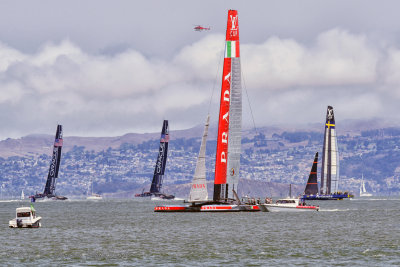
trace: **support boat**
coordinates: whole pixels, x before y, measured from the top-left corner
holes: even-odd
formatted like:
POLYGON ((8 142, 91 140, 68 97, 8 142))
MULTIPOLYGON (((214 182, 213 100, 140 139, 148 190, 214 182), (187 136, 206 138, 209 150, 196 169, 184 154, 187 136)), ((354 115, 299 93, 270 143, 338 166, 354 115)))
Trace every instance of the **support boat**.
POLYGON ((40 222, 42 217, 38 216, 36 216, 36 211, 33 206, 32 204, 31 207, 21 207, 16 209, 16 218, 9 221, 9 227, 12 228, 37 228, 41 227, 41 222, 40 222))

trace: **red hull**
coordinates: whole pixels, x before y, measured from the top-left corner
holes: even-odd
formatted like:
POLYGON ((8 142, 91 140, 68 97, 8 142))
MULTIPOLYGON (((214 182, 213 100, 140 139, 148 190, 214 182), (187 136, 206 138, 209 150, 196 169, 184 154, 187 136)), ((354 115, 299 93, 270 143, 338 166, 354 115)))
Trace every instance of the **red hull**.
POLYGON ((256 212, 260 211, 259 207, 256 205, 205 205, 201 206, 157 206, 154 208, 154 212, 256 212))

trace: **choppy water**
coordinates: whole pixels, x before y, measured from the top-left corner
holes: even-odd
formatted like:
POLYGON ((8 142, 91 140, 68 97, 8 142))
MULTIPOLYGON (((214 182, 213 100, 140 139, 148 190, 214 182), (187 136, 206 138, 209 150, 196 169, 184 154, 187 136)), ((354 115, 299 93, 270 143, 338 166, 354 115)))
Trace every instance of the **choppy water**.
POLYGON ((372 197, 367 199, 320 202, 321 212, 289 213, 182 213, 169 214, 153 212, 153 207, 162 202, 129 200, 75 201, 36 202, 35 206, 38 215, 43 216, 41 229, 8 229, 8 221, 14 217, 15 208, 30 203, 8 202, 0 202, 0 266, 10 265, 79 266, 99 266, 108 265, 123 266, 142 265, 201 266, 209 265, 216 266, 226 265, 269 266, 311 265, 328 266, 336 265, 377 266, 400 266, 400 199, 393 199, 372 197))

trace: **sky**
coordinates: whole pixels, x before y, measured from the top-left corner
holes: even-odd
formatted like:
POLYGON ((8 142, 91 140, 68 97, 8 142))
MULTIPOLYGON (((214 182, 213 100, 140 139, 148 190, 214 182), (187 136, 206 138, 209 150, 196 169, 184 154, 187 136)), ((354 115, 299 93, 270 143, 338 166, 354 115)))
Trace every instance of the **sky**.
POLYGON ((119 0, 56 1, 0 0, 0 138, 17 138, 34 133, 54 134, 57 123, 64 125, 64 136, 115 136, 133 132, 159 132, 164 118, 169 120, 170 130, 185 129, 203 124, 209 111, 212 123, 216 124, 222 74, 222 60, 227 13, 229 9, 238 9, 243 85, 243 127, 253 127, 253 117, 256 127, 274 125, 298 126, 310 123, 323 123, 328 104, 334 107, 338 133, 341 120, 380 120, 394 126, 400 125, 400 115, 398 109, 400 98, 400 23, 398 17, 399 1, 369 1, 313 0, 291 1, 284 0, 222 1, 209 0, 197 1, 172 0, 126 1, 119 0), (192 27, 199 25, 211 27, 211 31, 195 32, 192 27))

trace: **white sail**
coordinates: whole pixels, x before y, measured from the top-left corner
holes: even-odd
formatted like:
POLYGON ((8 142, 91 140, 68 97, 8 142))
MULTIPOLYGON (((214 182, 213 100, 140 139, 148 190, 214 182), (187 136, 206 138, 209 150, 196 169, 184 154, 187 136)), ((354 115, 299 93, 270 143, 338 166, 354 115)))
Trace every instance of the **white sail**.
POLYGON ((337 141, 336 130, 332 128, 331 139, 331 193, 334 192, 338 192, 339 168, 339 157, 337 141))
POLYGON ((239 180, 240 159, 241 149, 241 136, 242 114, 242 99, 241 76, 240 57, 235 57, 237 58, 232 58, 232 70, 230 108, 229 112, 230 116, 228 148, 227 178, 227 183, 232 187, 228 191, 228 198, 234 199, 233 190, 238 191, 237 187, 239 180))
POLYGON ((328 106, 327 110, 325 127, 324 142, 322 158, 321 179, 321 190, 320 190, 322 194, 329 194, 333 193, 338 192, 339 174, 339 157, 336 132, 335 119, 333 110, 333 106, 328 106))
POLYGON ((208 194, 206 180, 206 176, 205 157, 207 137, 208 136, 209 120, 210 118, 208 114, 207 118, 202 139, 201 145, 196 166, 195 173, 193 179, 189 196, 189 202, 203 201, 208 200, 208 194))
POLYGON ((22 189, 21 196, 21 200, 24 200, 25 198, 24 191, 22 189))
POLYGON ((373 195, 371 193, 367 193, 365 186, 365 182, 364 181, 363 176, 362 174, 362 178, 360 186, 360 194, 361 198, 362 196, 366 197, 371 196, 373 195))

